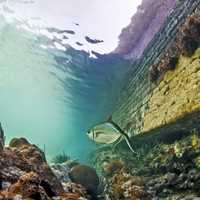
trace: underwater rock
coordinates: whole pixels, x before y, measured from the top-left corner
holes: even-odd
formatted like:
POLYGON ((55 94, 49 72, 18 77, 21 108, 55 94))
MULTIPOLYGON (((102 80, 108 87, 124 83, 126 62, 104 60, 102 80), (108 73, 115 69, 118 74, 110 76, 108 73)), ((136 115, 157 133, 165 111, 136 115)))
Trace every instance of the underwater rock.
POLYGON ((65 183, 70 181, 69 175, 70 169, 70 167, 66 164, 68 163, 62 163, 60 164, 53 164, 52 163, 51 168, 53 172, 62 183, 65 183))
POLYGON ((12 139, 9 145, 9 146, 15 153, 20 155, 26 160, 30 163, 33 164, 37 164, 35 165, 41 164, 47 161, 46 160, 46 159, 43 151, 41 150, 35 145, 30 144, 25 138, 16 138, 12 139))
POLYGON ((111 161, 108 165, 107 163, 107 167, 106 165, 104 169, 105 175, 106 176, 112 176, 117 172, 123 169, 121 168, 124 168, 124 163, 122 161, 118 160, 115 160, 111 161))
POLYGON ((23 200, 78 200, 90 200, 91 198, 84 186, 71 182, 67 176, 62 176, 64 173, 70 170, 70 166, 73 166, 73 162, 66 165, 67 167, 60 165, 53 168, 62 171, 63 173, 60 177, 55 175, 53 171, 47 163, 44 153, 36 146, 31 144, 24 138, 19 139, 15 138, 10 143, 10 147, 5 147, 3 151, 0 152, 0 200, 12 200, 16 199, 23 200))
POLYGON ((35 145, 31 144, 24 138, 14 138, 10 143, 10 149, 12 150, 13 154, 17 155, 23 160, 31 166, 31 171, 34 171, 40 175, 43 179, 48 181, 51 184, 57 194, 58 193, 63 192, 63 189, 61 184, 58 180, 56 176, 54 174, 51 169, 47 164, 44 152, 35 145))
POLYGON ((148 200, 152 199, 150 194, 145 188, 143 180, 139 177, 137 176, 133 176, 129 173, 123 170, 121 170, 112 177, 113 178, 108 179, 107 188, 105 194, 108 194, 110 200, 148 200))
POLYGON ((71 182, 65 182, 67 183, 63 183, 64 191, 65 189, 66 194, 70 196, 71 194, 75 194, 79 196, 77 197, 81 197, 87 199, 91 199, 91 197, 87 192, 86 190, 82 185, 71 182))
POLYGON ((88 192, 92 194, 96 194, 99 183, 99 178, 95 170, 95 169, 92 168, 88 166, 84 165, 75 165, 71 170, 69 176, 70 174, 70 180, 71 178, 72 182, 83 185, 87 190, 88 192))
POLYGON ((16 196, 17 195, 21 195, 22 199, 27 199, 25 198, 31 199, 46 200, 50 200, 50 196, 51 197, 56 195, 52 192, 50 186, 47 190, 47 186, 45 189, 41 184, 42 182, 40 179, 39 175, 33 172, 30 172, 20 177, 18 181, 14 184, 9 187, 8 190, 7 194, 5 194, 5 198, 12 198, 16 196))
POLYGON ((68 183, 72 183, 70 178, 69 175, 71 168, 73 168, 75 166, 80 164, 75 160, 69 160, 63 163, 58 163, 54 164, 56 163, 50 165, 51 168, 53 172, 59 180, 61 183, 65 191, 66 191, 66 183, 68 186, 68 183))
POLYGON ((90 196, 87 194, 86 189, 81 186, 74 183, 70 183, 66 184, 66 193, 62 194, 61 196, 57 196, 53 191, 52 188, 49 183, 44 180, 41 179, 39 175, 33 172, 29 172, 31 173, 27 173, 20 177, 18 181, 10 186, 7 190, 0 191, 0 199, 4 199, 2 200, 8 199, 16 199, 18 198, 22 200, 28 200, 26 199, 33 200, 81 200, 79 199, 85 200, 89 200, 90 196))
POLYGON ((29 172, 34 172, 38 174, 42 180, 48 181, 56 194, 60 194, 64 193, 64 190, 60 182, 46 162, 45 156, 43 152, 36 146, 31 144, 25 139, 15 139, 10 142, 11 143, 10 147, 5 147, 4 151, 0 152, 0 180, 8 182, 13 183, 17 182, 20 176, 29 172))
POLYGON ((15 148, 13 147, 18 148, 24 145, 29 145, 30 143, 24 138, 14 138, 10 141, 9 146, 10 147, 15 148))
POLYGON ((13 182, 17 181, 20 176, 24 173, 31 171, 31 165, 24 160, 18 155, 14 154, 10 149, 5 148, 5 150, 1 152, 0 153, 0 180, 11 182, 13 183, 13 182))

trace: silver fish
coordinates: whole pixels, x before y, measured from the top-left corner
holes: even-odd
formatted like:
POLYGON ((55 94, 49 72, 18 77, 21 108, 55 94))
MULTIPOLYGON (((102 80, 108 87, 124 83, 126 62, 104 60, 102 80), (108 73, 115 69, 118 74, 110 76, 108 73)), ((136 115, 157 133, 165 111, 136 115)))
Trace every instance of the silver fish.
POLYGON ((135 154, 137 154, 134 150, 132 146, 131 141, 128 135, 121 129, 119 125, 115 123, 112 119, 112 117, 109 117, 107 121, 103 123, 101 123, 95 126, 88 131, 87 134, 89 138, 98 143, 107 144, 111 144, 115 143, 121 139, 123 137, 125 140, 130 150, 135 154))
POLYGON ((106 122, 106 123, 99 124, 94 127, 87 132, 88 137, 97 143, 104 144, 111 144, 115 142, 120 138, 121 138, 121 135, 110 123, 106 122))

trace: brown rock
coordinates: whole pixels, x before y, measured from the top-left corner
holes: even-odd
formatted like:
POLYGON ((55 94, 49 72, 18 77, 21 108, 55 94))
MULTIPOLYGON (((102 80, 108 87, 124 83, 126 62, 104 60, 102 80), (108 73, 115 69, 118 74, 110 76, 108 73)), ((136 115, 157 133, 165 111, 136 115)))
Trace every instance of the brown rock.
POLYGON ((89 193, 94 194, 97 192, 97 188, 99 184, 99 178, 95 170, 92 168, 88 166, 82 165, 76 165, 76 166, 72 168, 70 174, 69 174, 72 181, 75 183, 83 185, 87 190, 89 193))
POLYGON ((14 138, 10 141, 9 146, 10 147, 14 147, 19 148, 23 146, 24 145, 30 145, 30 143, 24 138, 14 138))
POLYGON ((9 145, 9 147, 11 147, 13 151, 20 155, 26 160, 30 163, 33 164, 40 164, 47 161, 46 160, 44 153, 44 152, 35 145, 31 144, 24 138, 15 138, 13 139, 12 139, 9 145))
POLYGON ((70 183, 66 183, 67 191, 61 195, 56 195, 53 191, 53 189, 47 181, 42 179, 41 178, 38 174, 34 172, 30 172, 23 175, 19 178, 17 182, 13 184, 7 189, 2 191, 0 189, 0 200, 11 200, 15 199, 26 200, 51 200, 55 198, 55 199, 60 200, 78 200, 82 197, 86 200, 92 199, 90 197, 83 186, 74 183, 68 182, 70 183))
POLYGON ((50 200, 50 196, 51 198, 53 195, 53 193, 48 191, 51 191, 51 189, 47 182, 45 187, 44 184, 41 180, 38 174, 34 173, 35 172, 30 172, 20 177, 18 181, 14 184, 9 187, 7 194, 5 193, 6 198, 10 198, 16 196, 16 195, 20 195, 22 198, 23 199, 29 199, 46 200, 50 200), (47 186, 48 184, 48 188, 47 186))
POLYGON ((0 152, 0 179, 6 181, 13 183, 17 182, 20 176, 28 172, 32 171, 38 174, 42 180, 43 180, 49 183, 54 193, 59 194, 63 194, 64 192, 63 188, 60 182, 46 162, 46 159, 44 153, 35 145, 30 144, 25 138, 18 138, 20 139, 14 138, 10 143, 10 147, 5 149, 4 151, 0 152))
POLYGON ((51 169, 48 165, 43 151, 39 149, 36 145, 31 144, 24 138, 15 138, 10 142, 10 146, 0 151, 0 200, 11 200, 15 199, 24 200, 52 200, 54 196, 57 200, 77 200, 81 197, 85 199, 91 199, 84 187, 80 185, 73 183, 63 186, 68 189, 64 191, 63 187, 60 182, 51 169), (1 182, 8 182, 8 186, 5 188, 1 187, 1 182))

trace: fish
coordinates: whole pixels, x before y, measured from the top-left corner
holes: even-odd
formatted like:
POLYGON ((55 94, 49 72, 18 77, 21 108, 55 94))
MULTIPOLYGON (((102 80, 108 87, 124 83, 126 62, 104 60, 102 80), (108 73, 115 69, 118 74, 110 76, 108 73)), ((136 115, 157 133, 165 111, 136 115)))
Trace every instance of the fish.
POLYGON ((115 142, 119 139, 120 139, 121 135, 117 130, 113 128, 113 126, 109 123, 102 123, 104 124, 99 124, 94 127, 87 132, 88 137, 97 143, 102 144, 111 144, 115 142))
POLYGON ((97 143, 104 144, 113 144, 119 141, 120 141, 123 137, 126 142, 130 150, 135 154, 137 154, 134 150, 130 138, 127 133, 123 130, 122 129, 118 124, 113 121, 112 117, 109 117, 105 122, 97 124, 90 129, 89 129, 87 133, 88 137, 97 143))

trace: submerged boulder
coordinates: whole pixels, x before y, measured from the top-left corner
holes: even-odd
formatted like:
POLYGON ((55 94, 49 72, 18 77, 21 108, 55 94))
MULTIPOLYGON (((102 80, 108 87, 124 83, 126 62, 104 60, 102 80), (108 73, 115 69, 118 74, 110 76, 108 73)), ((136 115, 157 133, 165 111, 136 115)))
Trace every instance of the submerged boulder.
POLYGON ((15 138, 11 140, 9 144, 9 147, 12 148, 13 151, 20 155, 26 160, 32 164, 40 164, 44 162, 46 162, 46 160, 44 152, 35 145, 34 144, 30 144, 25 138, 15 138))
POLYGON ((44 152, 41 150, 35 145, 31 144, 24 138, 16 138, 12 140, 11 139, 10 146, 5 148, 1 153, 0 151, 0 181, 7 181, 11 183, 12 184, 18 181, 20 177, 21 176, 25 174, 30 172, 34 172, 38 174, 42 180, 43 180, 47 181, 50 185, 54 193, 59 194, 63 194, 64 190, 62 186, 60 181, 53 172, 48 164, 47 164, 44 152))
MULTIPOLYGON (((18 199, 19 200, 51 200, 55 199, 62 200, 78 200, 82 199, 87 200, 92 199, 87 190, 84 186, 71 182, 70 179, 66 179, 66 177, 57 177, 51 168, 46 161, 44 152, 35 145, 30 143, 24 138, 15 138, 10 142, 9 147, 4 147, 4 141, 0 144, 3 144, 0 153, 0 200, 18 199)), ((70 172, 70 168, 65 168, 63 172, 69 170, 70 172)), ((2 138, 4 138, 3 130, 1 133, 2 138)), ((58 171, 60 168, 57 166, 58 171)), ((88 188, 92 188, 89 185, 88 188)))
POLYGON ((95 170, 95 169, 92 168, 88 166, 84 165, 75 165, 71 170, 69 174, 71 180, 75 183, 83 185, 87 190, 88 192, 92 194, 96 194, 99 183, 99 178, 95 170))
POLYGON ((28 139, 22 138, 14 138, 10 141, 9 146, 10 147, 15 148, 19 148, 23 146, 24 145, 29 145, 30 143, 26 140, 28 139))
MULTIPOLYGON (((37 199, 44 200, 48 200, 49 198, 48 192, 51 193, 47 190, 51 190, 51 188, 47 189, 41 186, 42 181, 40 179, 39 175, 33 172, 30 172, 20 177, 18 181, 14 184, 9 187, 8 192, 6 195, 6 198, 11 197, 16 197, 14 196, 19 195, 23 198, 37 199)), ((53 194, 49 195, 52 196, 52 195, 53 194)))
POLYGON ((19 177, 18 181, 8 186, 8 188, 4 189, 0 188, 0 200, 31 200, 54 200, 52 199, 59 200, 81 200, 79 199, 87 200, 91 200, 91 198, 87 193, 86 189, 84 188, 80 185, 73 183, 70 182, 66 183, 66 192, 62 194, 56 195, 53 190, 53 187, 47 181, 42 179, 37 173, 33 172, 28 172, 30 173, 26 173, 19 177))

